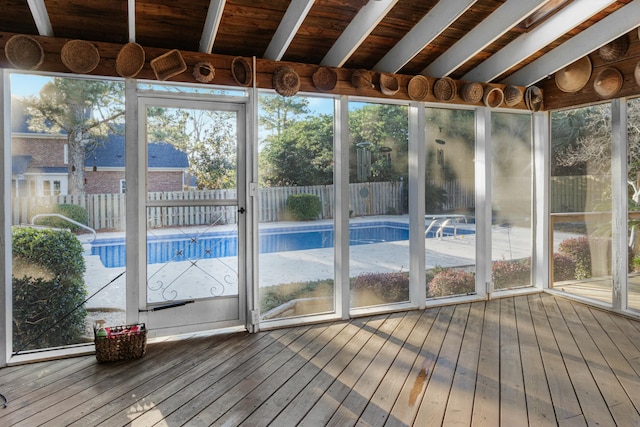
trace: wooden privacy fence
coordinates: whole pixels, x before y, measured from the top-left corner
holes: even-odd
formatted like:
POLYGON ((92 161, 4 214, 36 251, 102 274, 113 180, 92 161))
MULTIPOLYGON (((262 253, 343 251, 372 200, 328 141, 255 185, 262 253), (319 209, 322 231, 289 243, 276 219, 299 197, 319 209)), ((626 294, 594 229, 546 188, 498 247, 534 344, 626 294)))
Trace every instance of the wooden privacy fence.
MULTIPOLYGON (((27 224, 34 214, 49 211, 55 204, 70 204, 82 206, 89 213, 89 226, 97 230, 125 230, 125 194, 85 194, 87 195, 12 198, 12 224, 27 224)), ((393 182, 354 183, 349 185, 349 208, 351 216, 405 214, 406 182, 393 182)), ((148 226, 161 227, 235 223, 237 212, 234 206, 188 206, 184 207, 148 207, 148 226)), ((259 222, 273 222, 286 220, 285 209, 286 199, 293 194, 314 194, 320 198, 322 205, 321 219, 334 218, 334 186, 275 187, 261 188, 257 199, 259 222)), ((591 203, 595 203, 607 188, 605 184, 590 176, 570 176, 566 177, 551 177, 551 202, 552 212, 581 212, 591 203)), ((159 201, 236 199, 235 190, 196 190, 194 191, 149 193, 150 200, 159 201)), ((446 201, 443 207, 445 211, 452 211, 473 208, 475 203, 473 190, 466 189, 457 180, 434 184, 446 190, 446 201)))
MULTIPOLYGON (((81 206, 87 210, 89 218, 88 225, 95 230, 125 230, 126 205, 124 194, 87 194, 77 196, 21 197, 12 199, 12 224, 27 224, 36 213, 50 212, 56 204, 71 204, 81 206)), ((147 207, 147 221, 151 228, 235 223, 237 214, 235 206, 195 206, 147 207)), ((402 212, 402 183, 377 182, 369 183, 350 184, 350 213, 355 216, 379 215, 402 212)), ((323 209, 320 219, 334 218, 334 186, 302 186, 300 187, 279 187, 261 188, 257 202, 259 222, 270 222, 286 220, 285 210, 286 200, 291 194, 315 194, 321 199, 323 209)), ((149 201, 167 201, 236 199, 235 190, 197 190, 178 192, 159 192, 149 193, 149 201)))
POLYGON ((606 180, 596 177, 588 175, 580 176, 557 176, 551 177, 550 186, 550 198, 551 212, 585 212, 597 210, 597 206, 606 196, 606 192, 611 190, 610 180, 606 180))

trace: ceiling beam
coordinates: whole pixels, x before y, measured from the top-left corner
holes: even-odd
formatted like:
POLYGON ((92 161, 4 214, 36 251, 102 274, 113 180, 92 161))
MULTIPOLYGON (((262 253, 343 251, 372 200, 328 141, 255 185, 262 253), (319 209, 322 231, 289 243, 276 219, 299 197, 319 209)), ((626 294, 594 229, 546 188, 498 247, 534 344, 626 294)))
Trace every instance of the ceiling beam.
POLYGON ((483 49, 550 0, 508 0, 457 42, 422 71, 421 74, 436 77, 443 77, 450 74, 483 49))
POLYGON ((414 57, 420 52, 478 0, 451 0, 449 1, 440 1, 375 65, 373 69, 381 72, 396 73, 414 57))
POLYGON ((227 0, 211 0, 209 6, 203 30, 199 46, 199 51, 208 54, 212 52, 214 42, 222 16, 226 1, 227 0))
POLYGON ((135 42, 136 38, 136 29, 135 16, 136 18, 135 9, 135 0, 128 0, 127 4, 128 22, 128 38, 129 42, 135 42))
POLYGON ((315 1, 316 0, 292 0, 286 12, 267 48, 263 58, 277 61, 281 59, 289 46, 291 42, 315 1))
POLYGON ((495 79, 519 63, 535 53, 605 8, 612 4, 615 0, 584 0, 571 3, 531 31, 520 36, 463 76, 462 80, 468 81, 489 82, 495 79))
POLYGON ((344 31, 322 60, 320 65, 331 67, 341 67, 397 2, 399 0, 380 0, 376 1, 369 1, 358 13, 344 31))
POLYGON ((28 5, 39 33, 42 36, 53 37, 54 35, 52 27, 44 1, 45 0, 27 0, 28 5))
POLYGON ((509 76, 503 83, 525 86, 530 86, 572 63, 622 35, 638 27, 638 16, 640 16, 640 0, 634 0, 557 47, 509 76))

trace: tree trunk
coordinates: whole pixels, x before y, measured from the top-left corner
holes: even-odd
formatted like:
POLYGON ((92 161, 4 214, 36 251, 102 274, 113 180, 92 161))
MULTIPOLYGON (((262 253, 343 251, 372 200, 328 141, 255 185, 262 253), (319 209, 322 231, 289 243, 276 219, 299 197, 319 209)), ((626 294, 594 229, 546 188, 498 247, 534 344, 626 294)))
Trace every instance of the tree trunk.
POLYGON ((85 172, 84 168, 85 164, 85 141, 83 138, 83 130, 77 130, 70 133, 68 137, 68 148, 70 168, 69 169, 69 185, 68 187, 70 195, 80 195, 84 194, 85 182, 85 172))

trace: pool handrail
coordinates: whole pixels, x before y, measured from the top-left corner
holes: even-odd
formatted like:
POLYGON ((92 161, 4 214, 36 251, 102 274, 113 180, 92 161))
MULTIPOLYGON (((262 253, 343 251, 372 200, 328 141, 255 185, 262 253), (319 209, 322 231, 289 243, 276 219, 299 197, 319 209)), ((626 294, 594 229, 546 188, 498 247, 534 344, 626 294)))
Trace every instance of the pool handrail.
POLYGON ((433 219, 427 228, 425 232, 425 239, 431 230, 436 224, 440 226, 436 232, 435 236, 438 240, 442 240, 444 231, 444 229, 447 225, 452 224, 454 231, 454 239, 457 238, 457 222, 452 222, 453 218, 447 218, 444 222, 440 223, 440 221, 436 219, 433 219))
POLYGON ((96 240, 97 236, 97 232, 93 229, 81 223, 67 217, 63 215, 55 213, 44 213, 42 214, 38 214, 33 216, 31 220, 31 225, 36 225, 35 222, 38 219, 44 217, 58 217, 79 227, 89 231, 93 234, 93 239, 86 243, 91 243, 96 240))

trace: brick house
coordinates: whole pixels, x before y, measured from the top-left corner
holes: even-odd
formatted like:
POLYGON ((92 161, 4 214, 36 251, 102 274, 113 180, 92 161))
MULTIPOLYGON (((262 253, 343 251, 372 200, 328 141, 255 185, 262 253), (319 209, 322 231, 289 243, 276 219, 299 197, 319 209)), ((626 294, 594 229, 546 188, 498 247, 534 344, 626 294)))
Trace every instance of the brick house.
MULTIPOLYGON (((13 197, 61 195, 68 195, 68 175, 70 166, 68 155, 66 134, 37 133, 28 129, 27 120, 25 114, 13 114, 12 121, 12 192, 13 197)), ((123 134, 110 134, 105 141, 87 149, 85 161, 85 190, 87 194, 120 193, 125 192, 125 143, 123 134)), ((168 143, 155 142, 148 144, 148 190, 152 192, 161 191, 181 191, 190 181, 187 172, 189 164, 187 154, 168 143)), ((23 108, 13 108, 13 112, 22 112, 23 108)), ((20 103, 15 98, 13 103, 20 103)))
MULTIPOLYGON (((86 174, 85 190, 88 194, 121 193, 125 191, 125 143, 123 135, 111 134, 106 141, 87 154, 85 162, 86 174)), ((187 171, 189 164, 187 154, 168 143, 156 143, 148 143, 148 191, 152 192, 167 191, 182 191, 188 183, 188 176, 187 171)))

